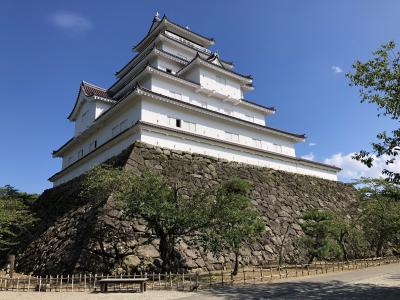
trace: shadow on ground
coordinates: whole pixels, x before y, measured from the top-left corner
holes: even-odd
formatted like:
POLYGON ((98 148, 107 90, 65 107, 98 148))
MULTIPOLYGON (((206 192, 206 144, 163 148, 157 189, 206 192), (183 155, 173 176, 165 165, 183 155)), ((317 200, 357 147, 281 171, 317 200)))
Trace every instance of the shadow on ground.
POLYGON ((389 287, 366 284, 355 284, 357 285, 346 284, 340 281, 331 281, 322 283, 318 282, 295 282, 277 283, 266 285, 251 285, 231 287, 218 288, 202 292, 192 299, 216 299, 220 298, 225 299, 236 299, 240 300, 245 299, 341 299, 352 299, 375 300, 379 299, 390 300, 395 299, 400 300, 400 287, 389 287))

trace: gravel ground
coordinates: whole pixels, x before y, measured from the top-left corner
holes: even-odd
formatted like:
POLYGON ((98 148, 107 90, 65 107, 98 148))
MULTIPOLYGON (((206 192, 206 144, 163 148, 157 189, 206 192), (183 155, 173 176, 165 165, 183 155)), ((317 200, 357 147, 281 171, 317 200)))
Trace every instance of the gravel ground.
POLYGON ((144 293, 109 293, 105 294, 97 293, 73 292, 45 292, 41 293, 35 292, 0 292, 0 299, 3 300, 98 300, 147 300, 160 299, 164 300, 175 299, 179 299, 189 297, 195 294, 187 292, 169 291, 148 291, 144 293))

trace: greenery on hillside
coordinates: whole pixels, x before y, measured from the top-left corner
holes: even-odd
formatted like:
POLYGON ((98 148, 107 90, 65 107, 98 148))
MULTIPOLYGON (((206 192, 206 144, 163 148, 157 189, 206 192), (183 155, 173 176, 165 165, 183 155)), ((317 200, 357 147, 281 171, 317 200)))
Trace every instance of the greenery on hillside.
MULTIPOLYGON (((366 102, 374 104, 378 107, 379 112, 378 116, 385 116, 398 121, 400 120, 400 52, 396 50, 396 45, 393 40, 382 46, 372 54, 375 56, 370 60, 364 63, 360 61, 356 61, 353 65, 353 72, 346 74, 350 81, 350 86, 358 86, 361 99, 361 102, 366 102)), ((363 150, 356 154, 354 158, 362 162, 369 167, 371 167, 375 158, 383 157, 386 161, 387 166, 393 164, 400 153, 400 127, 388 133, 385 130, 377 135, 379 141, 372 144, 372 152, 363 150)), ((392 172, 388 169, 384 169, 382 173, 395 182, 400 183, 400 174, 398 170, 392 172)))

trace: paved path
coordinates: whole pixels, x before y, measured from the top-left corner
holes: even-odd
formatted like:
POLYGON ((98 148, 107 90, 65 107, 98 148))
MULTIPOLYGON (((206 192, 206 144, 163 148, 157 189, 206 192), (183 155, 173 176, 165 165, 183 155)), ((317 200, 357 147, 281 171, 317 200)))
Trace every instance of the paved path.
POLYGON ((231 299, 233 300, 256 299, 338 299, 342 300, 347 299, 380 300, 400 300, 400 264, 392 264, 383 266, 370 268, 356 271, 342 272, 299 278, 293 278, 269 284, 246 285, 230 287, 219 288, 207 291, 202 291, 193 296, 182 298, 182 300, 216 300, 231 299))

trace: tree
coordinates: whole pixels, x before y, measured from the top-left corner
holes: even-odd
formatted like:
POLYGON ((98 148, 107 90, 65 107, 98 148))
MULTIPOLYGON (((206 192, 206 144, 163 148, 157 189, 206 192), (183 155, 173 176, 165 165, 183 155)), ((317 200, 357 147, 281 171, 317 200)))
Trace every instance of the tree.
POLYGON ((101 201, 110 196, 120 204, 126 216, 131 217, 141 216, 147 223, 148 228, 160 239, 159 250, 162 261, 162 267, 164 271, 169 270, 173 267, 174 251, 178 239, 184 236, 196 235, 200 231, 205 228, 213 225, 214 220, 215 202, 213 198, 207 191, 195 192, 191 197, 183 196, 181 191, 185 188, 176 184, 171 186, 162 177, 149 173, 145 173, 140 177, 130 171, 112 168, 96 167, 87 174, 84 184, 84 196, 89 196, 98 201, 101 201))
POLYGON ((361 212, 360 219, 360 223, 363 229, 366 238, 372 247, 374 247, 376 256, 382 256, 384 248, 390 243, 394 246, 398 243, 400 234, 400 186, 382 179, 371 179, 365 178, 356 183, 362 186, 358 191, 361 199, 360 204, 361 212))
POLYGON ((335 214, 330 227, 330 233, 332 237, 340 248, 343 257, 347 262, 350 256, 354 258, 360 257, 364 257, 367 251, 368 247, 367 243, 365 239, 364 234, 359 225, 359 217, 355 214, 351 215, 351 216, 346 213, 340 212, 335 214))
POLYGON ((247 182, 238 178, 232 178, 218 189, 216 196, 216 200, 214 212, 216 220, 215 226, 206 228, 202 236, 203 245, 204 249, 218 255, 224 252, 233 252, 235 256, 235 260, 234 269, 232 273, 234 275, 238 274, 240 249, 245 244, 249 244, 255 240, 265 229, 265 224, 259 213, 252 208, 250 199, 248 197, 250 186, 247 182))
POLYGON ((18 243, 15 239, 30 225, 36 220, 29 209, 29 201, 36 199, 37 195, 33 195, 21 192, 9 185, 0 188, 0 251, 8 250, 12 246, 18 243))
MULTIPOLYGON (((350 81, 350 86, 358 86, 362 102, 372 103, 378 106, 379 111, 378 116, 386 116, 394 120, 399 120, 400 116, 400 52, 395 50, 396 46, 395 41, 391 41, 383 45, 377 51, 373 52, 374 58, 364 63, 357 61, 353 64, 353 73, 346 74, 350 81)), ((353 157, 369 167, 373 166, 373 161, 375 157, 385 157, 387 165, 393 164, 400 153, 400 128, 394 130, 390 133, 382 132, 377 135, 379 142, 372 143, 372 152, 362 150, 353 157)), ((395 182, 400 183, 400 173, 384 169, 382 173, 395 182)))
POLYGON ((325 259, 329 259, 337 257, 340 251, 337 244, 333 238, 333 234, 337 229, 334 224, 335 215, 330 210, 324 210, 312 209, 303 213, 302 219, 303 217, 304 222, 300 224, 302 229, 305 234, 300 240, 302 245, 307 252, 309 258, 308 263, 312 263, 314 258, 325 259))

